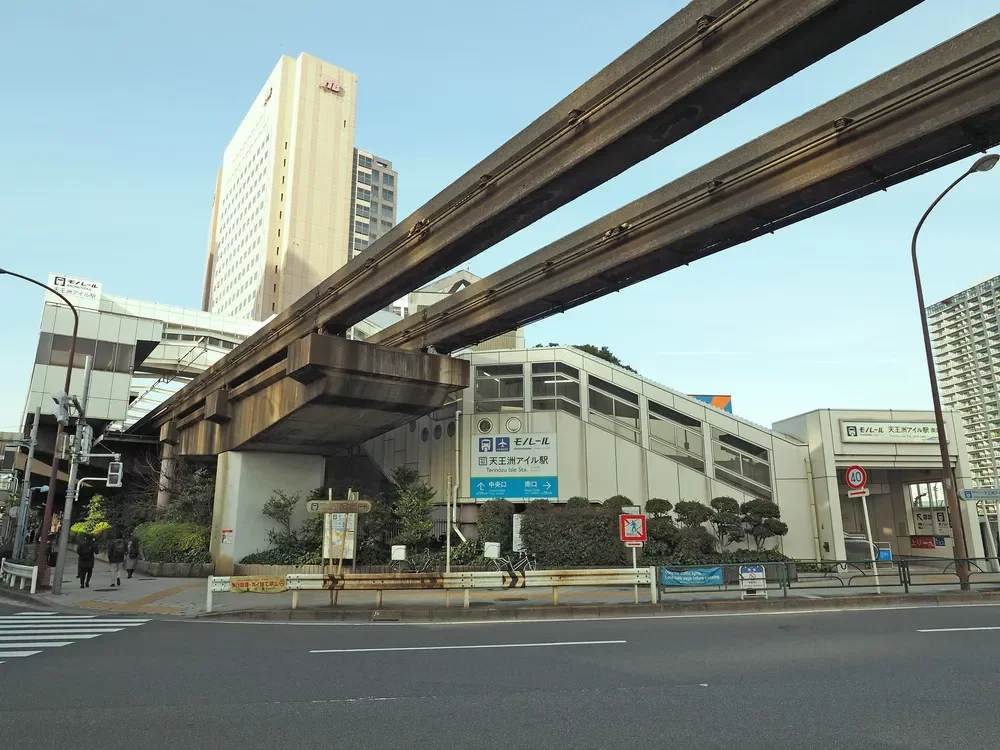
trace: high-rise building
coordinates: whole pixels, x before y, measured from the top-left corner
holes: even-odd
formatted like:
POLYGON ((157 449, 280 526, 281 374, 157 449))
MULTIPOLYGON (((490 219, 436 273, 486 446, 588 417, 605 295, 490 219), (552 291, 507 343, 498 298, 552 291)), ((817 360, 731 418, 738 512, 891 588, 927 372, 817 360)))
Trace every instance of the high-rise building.
POLYGON ((353 218, 349 233, 350 257, 354 257, 395 226, 398 191, 398 175, 392 168, 392 163, 368 152, 355 148, 353 156, 352 203, 351 211, 353 218))
POLYGON ((943 406, 961 413, 973 476, 979 487, 996 487, 996 473, 1000 472, 1000 328, 1000 276, 996 276, 926 308, 927 312, 943 406))
POLYGON ((352 222, 352 179, 357 83, 356 74, 303 53, 296 60, 282 55, 226 149, 218 175, 210 226, 203 309, 212 313, 262 320, 284 309, 347 262, 350 248, 348 240, 352 222))

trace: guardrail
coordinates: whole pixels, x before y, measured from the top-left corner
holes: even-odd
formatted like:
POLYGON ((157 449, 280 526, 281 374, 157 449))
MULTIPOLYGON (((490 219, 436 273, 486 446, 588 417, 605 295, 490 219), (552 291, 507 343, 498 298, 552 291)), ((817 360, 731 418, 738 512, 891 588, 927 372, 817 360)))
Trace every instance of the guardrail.
POLYGON ((15 564, 10 562, 4 558, 0 560, 0 579, 8 585, 13 587, 15 578, 20 579, 19 589, 23 590, 30 582, 30 594, 36 594, 38 571, 38 566, 28 566, 15 564))
POLYGON ((382 608, 383 592, 387 590, 462 590, 464 594, 464 608, 470 607, 470 589, 517 589, 543 587, 552 589, 553 605, 559 606, 559 588, 566 586, 635 586, 637 603, 639 586, 648 587, 651 604, 657 602, 656 567, 638 568, 580 569, 523 571, 392 573, 325 574, 317 573, 292 573, 281 576, 210 576, 207 581, 206 612, 212 612, 213 594, 234 591, 253 593, 279 593, 292 590, 292 609, 298 609, 300 591, 376 591, 376 607, 382 608))

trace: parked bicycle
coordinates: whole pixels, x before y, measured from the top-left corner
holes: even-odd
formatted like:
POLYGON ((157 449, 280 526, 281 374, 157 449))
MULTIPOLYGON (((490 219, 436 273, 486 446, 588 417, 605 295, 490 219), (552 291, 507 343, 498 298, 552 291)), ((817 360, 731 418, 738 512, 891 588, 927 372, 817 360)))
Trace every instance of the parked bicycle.
POLYGON ((412 558, 392 562, 391 569, 393 573, 422 573, 432 569, 434 565, 434 558, 429 549, 426 547, 423 553, 412 558))
POLYGON ((530 555, 522 550, 514 560, 502 557, 497 558, 493 560, 494 567, 499 571, 534 571, 538 569, 537 561, 533 555, 530 555))

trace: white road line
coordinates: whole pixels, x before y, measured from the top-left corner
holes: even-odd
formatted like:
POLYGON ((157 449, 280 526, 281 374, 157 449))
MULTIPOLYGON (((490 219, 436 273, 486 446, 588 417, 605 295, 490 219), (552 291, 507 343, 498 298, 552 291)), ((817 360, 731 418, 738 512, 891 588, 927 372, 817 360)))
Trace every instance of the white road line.
POLYGON ((31 614, 23 613, 19 615, 0 616, 0 621, 14 621, 32 619, 36 619, 53 618, 63 620, 87 620, 96 619, 97 615, 60 615, 58 616, 54 613, 45 613, 31 614))
POLYGON ((68 637, 70 633, 85 633, 97 635, 103 634, 120 632, 123 628, 88 628, 84 630, 61 628, 35 629, 27 628, 29 629, 21 629, 0 631, 0 635, 30 635, 35 636, 52 635, 68 637))
POLYGON ((29 611, 16 613, 14 616, 49 616, 57 614, 54 612, 29 611))
POLYGON ((600 641, 578 641, 504 644, 457 645, 409 647, 369 648, 345 649, 332 649, 312 650, 308 653, 349 653, 372 652, 394 652, 483 649, 520 648, 570 646, 593 645, 626 644, 626 640, 604 640, 600 641))
POLYGON ((53 624, 63 624, 67 623, 86 624, 94 624, 109 623, 118 624, 125 623, 138 625, 150 621, 146 619, 124 618, 46 618, 42 619, 26 618, 4 618, 0 617, 0 625, 21 625, 26 623, 53 624))
POLYGON ((32 651, 0 651, 0 658, 13 658, 28 657, 42 652, 34 650, 32 651))
POLYGON ((0 646, 7 642, 17 641, 38 640, 53 640, 71 638, 75 640, 82 639, 90 639, 98 637, 103 633, 77 633, 73 632, 57 633, 42 633, 32 632, 31 634, 5 635, 0 635, 0 646))
POLYGON ((74 641, 47 641, 43 642, 34 642, 10 644, 0 644, 0 647, 33 648, 50 648, 61 647, 71 645, 74 641))
POLYGON ((976 631, 995 631, 1000 630, 1000 626, 994 626, 990 627, 974 627, 952 628, 926 629, 920 629, 916 632, 925 633, 961 632, 976 631))
POLYGON ((122 621, 109 621, 67 622, 68 623, 50 621, 38 622, 10 623, 0 623, 0 630, 18 628, 30 627, 49 628, 53 627, 74 628, 79 627, 84 629, 94 627, 136 627, 144 623, 122 621))

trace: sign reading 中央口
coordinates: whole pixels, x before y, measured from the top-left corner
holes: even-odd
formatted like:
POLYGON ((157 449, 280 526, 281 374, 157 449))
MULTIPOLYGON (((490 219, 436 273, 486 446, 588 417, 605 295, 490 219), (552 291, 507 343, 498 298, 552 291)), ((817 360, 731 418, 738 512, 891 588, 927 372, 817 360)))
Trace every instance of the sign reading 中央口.
MULTIPOLYGON (((65 296, 74 307, 99 310, 102 292, 102 283, 62 274, 48 273, 48 286, 65 296)), ((50 292, 46 292, 46 301, 61 304, 65 304, 60 298, 50 292)))
POLYGON ((882 443, 938 443, 938 433, 936 424, 932 422, 888 422, 840 420, 841 438, 843 442, 882 443))
POLYGON ((527 434, 474 435, 470 486, 472 498, 485 500, 494 498, 515 499, 558 499, 558 488, 556 434, 552 433, 525 433, 527 434))

